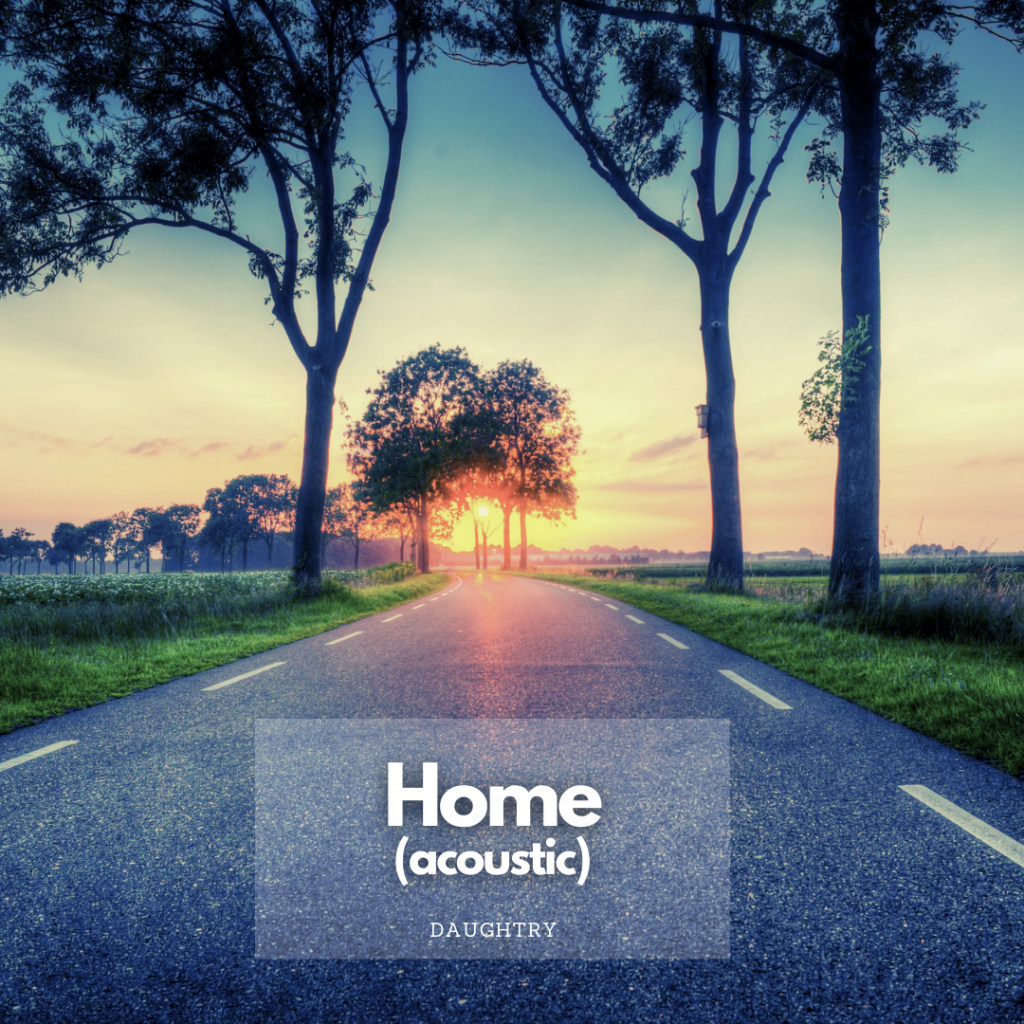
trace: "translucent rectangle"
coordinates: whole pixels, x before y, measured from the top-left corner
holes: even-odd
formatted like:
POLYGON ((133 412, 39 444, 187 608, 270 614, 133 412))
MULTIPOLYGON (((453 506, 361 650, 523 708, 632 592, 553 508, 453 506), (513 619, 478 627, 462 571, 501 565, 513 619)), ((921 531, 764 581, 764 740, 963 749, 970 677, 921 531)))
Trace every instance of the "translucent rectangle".
POLYGON ((716 720, 373 720, 258 720, 256 734, 256 956, 269 958, 388 959, 703 959, 729 956, 729 722, 716 720), (425 789, 438 824, 424 824, 425 803, 417 798, 401 802, 402 824, 388 825, 389 762, 403 767, 394 789, 425 789), (515 790, 491 822, 491 787, 546 787, 521 804, 530 821, 519 824, 515 790), (473 787, 458 799, 443 795, 458 785, 473 787), (437 764, 436 802, 430 784, 430 764, 437 764))

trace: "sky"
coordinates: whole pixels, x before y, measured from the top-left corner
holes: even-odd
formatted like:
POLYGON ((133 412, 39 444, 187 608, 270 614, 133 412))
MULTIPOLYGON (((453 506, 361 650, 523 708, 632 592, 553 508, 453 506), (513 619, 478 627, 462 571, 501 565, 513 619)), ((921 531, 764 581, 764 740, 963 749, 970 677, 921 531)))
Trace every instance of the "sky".
MULTIPOLYGON (((711 530, 706 442, 700 439, 693 407, 706 400, 696 271, 680 251, 638 221, 593 172, 520 68, 477 69, 444 58, 413 80, 410 122, 395 207, 336 389, 358 417, 380 371, 434 343, 463 347, 485 369, 505 359, 529 359, 572 396, 586 454, 577 458, 578 517, 559 525, 530 519, 529 541, 545 548, 608 546, 708 550, 711 530)), ((43 293, 0 301, 0 354, 4 383, 0 414, 0 530, 22 526, 47 539, 58 521, 82 522, 142 506, 202 503, 207 490, 241 473, 300 473, 305 375, 236 247, 196 232, 151 228, 129 237, 126 256, 78 281, 62 279, 43 293)), ((954 176, 910 165, 890 179, 891 221, 883 240, 881 549, 899 552, 918 541, 1006 552, 1024 549, 1024 347, 1020 343, 1024 313, 1024 197, 1018 183, 1024 154, 1024 57, 975 31, 955 43, 962 97, 988 104, 964 137, 972 146, 954 176)), ((834 196, 806 182, 804 145, 814 134, 813 124, 797 138, 764 206, 733 283, 730 325, 737 384, 736 411, 745 550, 831 549, 836 449, 809 443, 797 421, 801 383, 816 370, 817 339, 840 326, 839 217, 834 196)), ((384 136, 367 101, 359 101, 350 126, 350 150, 377 183, 383 179, 384 136)), ((678 218, 689 163, 650 191, 660 213, 678 218)), ((265 185, 256 179, 247 203, 256 227, 267 230, 265 185)), ((336 417, 330 484, 347 479, 336 417)), ((472 546, 469 521, 456 532, 455 546, 472 546)), ((698 142, 691 124, 683 144, 695 154, 698 142)))

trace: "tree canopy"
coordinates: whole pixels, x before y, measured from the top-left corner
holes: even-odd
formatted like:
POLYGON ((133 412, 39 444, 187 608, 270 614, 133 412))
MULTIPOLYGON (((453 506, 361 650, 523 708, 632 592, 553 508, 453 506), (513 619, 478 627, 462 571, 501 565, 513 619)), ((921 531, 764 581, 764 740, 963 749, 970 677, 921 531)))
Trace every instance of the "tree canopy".
POLYGON ((302 476, 295 521, 295 563, 300 583, 319 579, 319 535, 325 491, 335 382, 394 202, 407 123, 409 79, 430 61, 430 39, 440 0, 286 0, 269 4, 260 0, 166 3, 162 0, 97 0, 93 2, 12 0, 4 7, 5 63, 16 74, 0 113, 0 294, 27 293, 117 258, 130 231, 151 227, 199 230, 233 246, 267 288, 267 300, 306 373, 306 414, 302 476), (381 183, 375 186, 362 163, 344 149, 346 119, 360 93, 377 109, 388 142, 381 183), (254 217, 238 201, 257 177, 266 175, 272 188, 277 227, 268 232, 265 208, 254 217), (316 310, 312 341, 299 321, 298 300, 312 289, 316 310), (339 310, 338 284, 346 285, 339 310))
POLYGON ((519 508, 524 559, 526 514, 541 508, 551 515, 573 512, 575 504, 572 458, 578 454, 579 432, 565 391, 551 385, 529 361, 506 361, 484 375, 461 348, 445 350, 436 344, 384 371, 362 419, 350 424, 348 462, 357 479, 354 498, 367 500, 379 516, 415 516, 418 568, 428 571, 431 524, 449 534, 453 519, 485 498, 498 503, 504 515, 505 568, 510 568, 509 518, 519 508))
POLYGON ((643 224, 662 235, 692 261, 700 279, 702 344, 707 379, 708 453, 712 502, 712 533, 709 578, 742 588, 743 556, 738 450, 735 426, 735 385, 729 328, 730 283, 792 138, 815 99, 823 75, 817 69, 745 35, 731 48, 722 29, 608 16, 612 8, 594 9, 555 1, 492 0, 488 3, 462 3, 455 19, 454 37, 477 51, 479 63, 525 63, 543 100, 584 154, 591 168, 643 224), (699 156, 690 171, 696 195, 694 204, 683 194, 681 215, 660 210, 644 189, 685 163, 684 125, 695 117, 700 137, 699 156), (759 123, 770 127, 773 146, 767 165, 756 173, 752 142, 759 123), (722 170, 734 161, 733 183, 719 200, 722 170), (730 133, 722 130, 734 126, 734 153, 725 152, 730 133), (699 235, 688 223, 696 213, 699 235))
POLYGON ((520 517, 520 569, 527 568, 526 516, 535 509, 574 515, 576 492, 571 482, 576 472, 571 462, 579 453, 580 432, 571 406, 568 392, 549 383, 539 369, 528 360, 504 361, 484 375, 474 408, 465 426, 476 440, 471 475, 473 493, 489 496, 503 509, 503 569, 511 569, 510 518, 517 509, 520 517))
POLYGON ((471 438, 450 429, 453 421, 470 412, 479 383, 479 370, 462 348, 442 349, 438 343, 398 363, 390 371, 378 371, 381 379, 362 418, 352 424, 348 436, 348 465, 359 480, 358 496, 367 499, 380 514, 401 503, 411 503, 416 514, 418 569, 429 572, 429 517, 433 504, 448 497, 447 490, 471 452, 471 438))
POLYGON ((959 135, 980 114, 978 102, 961 103, 955 86, 959 67, 929 47, 929 40, 951 45, 962 27, 974 26, 1024 49, 1024 0, 984 0, 978 3, 957 4, 923 0, 832 0, 826 3, 791 0, 676 5, 658 2, 606 4, 597 0, 565 0, 566 6, 592 16, 606 15, 638 25, 684 25, 697 31, 728 33, 755 41, 818 70, 825 78, 814 107, 826 120, 821 134, 811 143, 808 178, 836 192, 841 221, 842 338, 856 338, 864 360, 854 401, 842 400, 835 429, 839 448, 829 589, 831 597, 858 604, 877 595, 880 569, 879 551, 881 334, 881 276, 879 246, 888 215, 888 176, 911 159, 951 173, 964 147, 959 135), (932 118, 941 130, 931 133, 924 126, 932 118), (843 142, 841 158, 833 145, 841 134, 843 142))

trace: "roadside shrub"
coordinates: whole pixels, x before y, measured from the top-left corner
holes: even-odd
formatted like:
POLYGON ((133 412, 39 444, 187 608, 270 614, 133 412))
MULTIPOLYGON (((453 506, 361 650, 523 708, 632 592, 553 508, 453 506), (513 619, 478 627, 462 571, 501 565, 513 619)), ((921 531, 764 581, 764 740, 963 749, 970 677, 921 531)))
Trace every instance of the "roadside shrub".
POLYGON ((864 608, 853 610, 838 607, 825 596, 812 601, 812 610, 821 617, 822 624, 832 624, 895 636, 938 638, 958 642, 1007 645, 1024 653, 1024 580, 1014 574, 1005 572, 971 573, 960 579, 939 576, 923 577, 910 581, 882 586, 879 597, 864 608))

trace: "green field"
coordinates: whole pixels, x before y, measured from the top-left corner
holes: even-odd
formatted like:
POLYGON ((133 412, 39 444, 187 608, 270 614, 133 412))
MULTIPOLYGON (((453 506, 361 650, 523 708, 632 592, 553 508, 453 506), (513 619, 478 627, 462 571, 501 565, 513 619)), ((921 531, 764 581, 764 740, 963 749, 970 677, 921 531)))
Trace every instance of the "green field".
POLYGON ((326 573, 323 593, 306 599, 296 594, 285 572, 218 574, 160 574, 0 578, 0 733, 72 710, 119 697, 319 633, 441 589, 449 580, 444 573, 410 577, 411 564, 351 573, 326 573))
MULTIPOLYGON (((950 576, 989 569, 1024 573, 1024 556, 1016 555, 985 556, 940 557, 932 556, 883 558, 880 566, 882 575, 911 576, 950 576)), ((745 563, 744 572, 747 579, 770 578, 790 578, 827 579, 830 571, 830 560, 818 558, 811 560, 756 560, 745 563)), ((626 572, 639 579, 654 577, 664 579, 678 578, 691 579, 705 579, 708 567, 706 562, 635 565, 586 566, 581 568, 598 575, 620 575, 626 572)), ((554 566, 551 571, 563 571, 554 566)), ((565 571, 575 571, 567 567, 565 571)))

